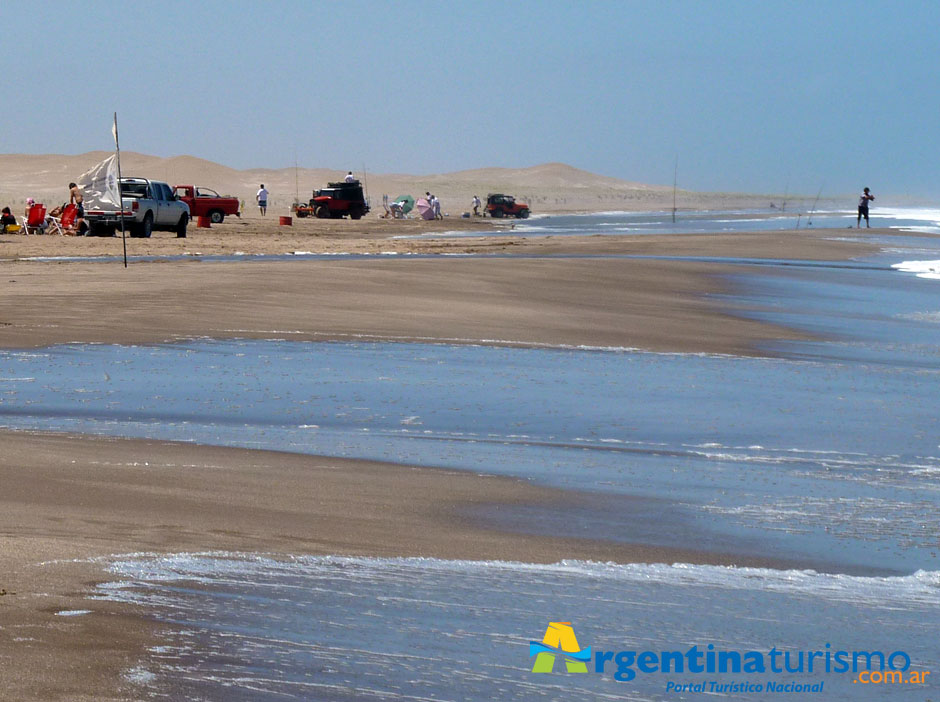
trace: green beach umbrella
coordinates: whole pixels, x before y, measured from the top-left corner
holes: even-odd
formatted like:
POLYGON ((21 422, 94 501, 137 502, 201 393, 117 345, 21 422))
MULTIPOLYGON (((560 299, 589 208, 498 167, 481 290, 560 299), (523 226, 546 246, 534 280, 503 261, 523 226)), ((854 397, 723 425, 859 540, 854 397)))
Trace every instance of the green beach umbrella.
POLYGON ((402 207, 403 213, 407 214, 414 208, 415 202, 414 198, 409 195, 402 195, 395 198, 392 202, 398 202, 402 203, 402 207))

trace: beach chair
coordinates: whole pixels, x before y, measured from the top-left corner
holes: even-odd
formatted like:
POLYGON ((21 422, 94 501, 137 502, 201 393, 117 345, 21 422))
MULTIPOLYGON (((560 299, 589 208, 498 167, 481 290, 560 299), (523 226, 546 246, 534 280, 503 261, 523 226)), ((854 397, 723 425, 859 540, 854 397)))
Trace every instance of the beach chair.
POLYGON ((77 214, 77 208, 74 204, 70 204, 62 211, 60 219, 52 216, 48 217, 50 233, 57 233, 60 235, 66 235, 68 231, 74 224, 77 214))
POLYGON ((28 213, 25 217, 21 218, 23 222, 23 229, 25 234, 39 234, 44 233, 46 226, 46 209, 44 205, 40 203, 35 203, 30 208, 28 213))

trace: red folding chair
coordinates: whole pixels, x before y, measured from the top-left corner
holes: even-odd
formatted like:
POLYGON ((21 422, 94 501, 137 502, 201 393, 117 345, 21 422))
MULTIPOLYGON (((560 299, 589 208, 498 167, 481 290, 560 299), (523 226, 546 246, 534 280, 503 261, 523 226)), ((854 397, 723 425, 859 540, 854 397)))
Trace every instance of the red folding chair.
POLYGON ((51 230, 61 235, 67 234, 69 229, 74 225, 77 213, 77 207, 73 204, 69 204, 64 209, 59 218, 50 216, 48 219, 51 230))
POLYGON ((40 203, 34 203, 30 208, 26 217, 23 218, 25 234, 38 233, 43 233, 46 225, 46 209, 44 205, 40 203))
POLYGON ((61 228, 68 230, 74 225, 78 210, 75 204, 70 204, 64 208, 60 221, 61 228))

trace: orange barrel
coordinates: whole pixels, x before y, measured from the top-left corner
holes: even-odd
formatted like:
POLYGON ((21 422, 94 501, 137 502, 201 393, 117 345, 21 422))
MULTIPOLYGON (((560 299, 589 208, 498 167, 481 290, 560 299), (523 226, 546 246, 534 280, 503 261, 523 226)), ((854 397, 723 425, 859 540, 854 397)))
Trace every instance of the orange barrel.
POLYGON ((292 226, 292 216, 279 216, 279 224, 283 226, 292 226))
POLYGON ((211 224, 210 217, 206 216, 199 216, 197 220, 197 227, 202 228, 210 228, 211 224))

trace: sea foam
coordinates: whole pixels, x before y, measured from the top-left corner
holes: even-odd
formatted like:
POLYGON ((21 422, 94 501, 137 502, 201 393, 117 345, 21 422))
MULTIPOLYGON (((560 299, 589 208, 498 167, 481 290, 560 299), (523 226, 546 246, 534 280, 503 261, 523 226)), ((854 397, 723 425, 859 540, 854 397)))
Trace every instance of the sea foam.
POLYGON ((345 578, 358 580, 399 575, 414 578, 425 576, 481 577, 487 580, 510 576, 514 582, 530 580, 534 583, 561 578, 626 585, 631 584, 675 586, 729 590, 756 590, 793 595, 804 595, 827 600, 893 608, 899 605, 936 607, 940 602, 940 571, 919 570, 908 575, 872 577, 791 569, 787 570, 680 563, 644 563, 624 564, 569 560, 546 564, 491 560, 480 561, 427 558, 382 558, 339 556, 296 556, 279 558, 264 554, 229 552, 203 552, 166 555, 140 553, 117 557, 110 563, 109 570, 123 581, 101 591, 109 599, 123 599, 120 594, 131 583, 188 581, 207 584, 235 579, 253 581, 273 578, 313 576, 321 573, 341 571, 345 578))

